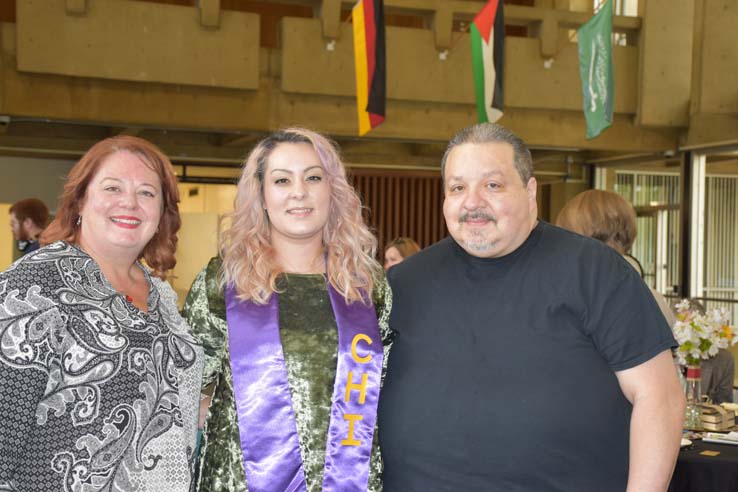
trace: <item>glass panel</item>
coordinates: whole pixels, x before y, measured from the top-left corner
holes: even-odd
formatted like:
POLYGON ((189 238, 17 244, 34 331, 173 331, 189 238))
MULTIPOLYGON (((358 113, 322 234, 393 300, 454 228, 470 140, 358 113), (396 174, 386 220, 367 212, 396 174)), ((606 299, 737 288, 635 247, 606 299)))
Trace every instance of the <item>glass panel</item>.
POLYGON ((731 314, 731 320, 734 325, 738 320, 738 292, 738 249, 736 242, 738 215, 735 210, 738 205, 738 177, 729 177, 707 176, 706 183, 705 230, 704 283, 704 296, 710 300, 705 300, 706 308, 727 308, 731 314), (717 299, 724 299, 729 302, 722 302, 717 299))
POLYGON ((679 283, 679 243, 680 225, 679 194, 680 178, 679 174, 638 172, 632 171, 616 171, 615 192, 630 202, 637 209, 637 236, 631 251, 632 255, 637 258, 644 268, 644 279, 652 288, 657 288, 657 273, 661 274, 663 281, 658 287, 661 292, 668 296, 673 294, 679 283), (663 263, 657 261, 659 246, 663 252, 663 263), (658 211, 667 211, 659 215, 658 211), (666 226, 660 223, 665 220, 666 226))

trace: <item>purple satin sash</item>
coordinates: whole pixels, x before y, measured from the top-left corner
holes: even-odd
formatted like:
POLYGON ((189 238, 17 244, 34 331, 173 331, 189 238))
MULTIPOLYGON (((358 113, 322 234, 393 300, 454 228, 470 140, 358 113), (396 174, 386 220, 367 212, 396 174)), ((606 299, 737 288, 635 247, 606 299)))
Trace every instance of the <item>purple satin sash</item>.
MULTIPOLYGON (((274 293, 266 305, 259 305, 249 301, 239 301, 233 288, 226 288, 226 308, 229 331, 230 357, 242 452, 247 483, 250 492, 307 492, 295 418, 279 332, 278 309, 278 296, 274 293)), ((347 304, 342 296, 328 284, 329 294, 338 329, 338 359, 326 449, 323 488, 324 492, 359 492, 367 490, 369 466, 381 378, 383 352, 377 318, 373 305, 360 303, 347 304)))

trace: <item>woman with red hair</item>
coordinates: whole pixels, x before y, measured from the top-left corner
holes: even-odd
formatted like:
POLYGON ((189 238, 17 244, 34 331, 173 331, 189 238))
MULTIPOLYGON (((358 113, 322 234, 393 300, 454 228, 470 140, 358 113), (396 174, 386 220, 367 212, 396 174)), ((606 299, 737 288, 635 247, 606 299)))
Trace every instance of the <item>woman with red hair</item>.
POLYGON ((193 453, 196 441, 199 386, 203 363, 202 350, 189 335, 187 326, 177 311, 176 295, 164 278, 174 265, 179 223, 177 182, 168 158, 152 144, 136 137, 123 136, 106 139, 94 145, 69 172, 56 217, 40 237, 44 247, 23 257, 0 275, 0 415, 0 489, 24 491, 94 491, 124 490, 186 492, 191 489, 193 453))

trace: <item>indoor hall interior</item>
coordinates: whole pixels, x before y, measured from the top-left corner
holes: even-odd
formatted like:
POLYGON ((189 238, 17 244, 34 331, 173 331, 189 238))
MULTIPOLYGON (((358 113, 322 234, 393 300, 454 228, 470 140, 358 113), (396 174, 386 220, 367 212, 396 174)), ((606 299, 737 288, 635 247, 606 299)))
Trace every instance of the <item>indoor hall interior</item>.
MULTIPOLYGON (((468 26, 483 1, 386 0, 387 48, 387 121, 362 138, 357 133, 350 2, 335 0, 52 0, 44 2, 17 0, 0 3, 0 269, 18 257, 10 234, 7 209, 14 201, 31 196, 41 198, 53 212, 67 171, 92 143, 113 135, 137 135, 158 145, 173 161, 180 179, 182 227, 173 284, 181 300, 195 275, 216 250, 221 217, 231 209, 240 163, 251 148, 272 129, 298 124, 329 134, 340 146, 379 242, 379 249, 396 236, 414 237, 423 248, 444 237, 440 164, 447 140, 459 129, 476 122, 470 56, 468 26)), ((597 0, 510 0, 505 2, 505 109, 500 123, 518 133, 531 147, 538 181, 539 217, 552 223, 567 200, 588 188, 608 189, 626 198, 636 208, 639 233, 631 252, 643 266, 646 282, 669 298, 698 298, 708 307, 726 307, 738 321, 738 91, 738 44, 735 39, 738 5, 734 0, 679 1, 615 0, 614 32, 615 106, 612 126, 595 139, 586 139, 578 65, 576 30, 591 17, 597 0)))

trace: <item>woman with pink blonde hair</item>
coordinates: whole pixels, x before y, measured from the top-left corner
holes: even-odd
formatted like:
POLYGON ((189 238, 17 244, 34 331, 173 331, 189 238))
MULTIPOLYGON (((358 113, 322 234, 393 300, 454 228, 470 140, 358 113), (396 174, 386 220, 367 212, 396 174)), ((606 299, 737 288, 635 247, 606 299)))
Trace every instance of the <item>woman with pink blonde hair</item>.
POLYGON ((204 426, 199 485, 200 491, 274 491, 278 490, 337 491, 380 491, 381 464, 374 432, 385 350, 389 347, 388 318, 391 300, 376 254, 376 240, 362 220, 360 199, 346 180, 346 173, 335 145, 320 134, 302 128, 290 128, 271 134, 256 146, 245 161, 229 226, 222 238, 220 257, 212 259, 194 282, 184 307, 185 316, 205 349, 204 400, 210 402, 204 426))

